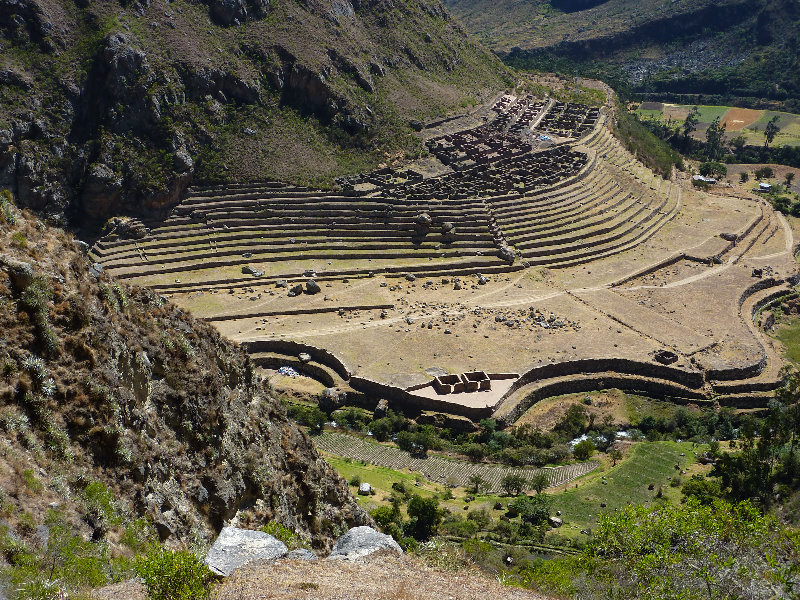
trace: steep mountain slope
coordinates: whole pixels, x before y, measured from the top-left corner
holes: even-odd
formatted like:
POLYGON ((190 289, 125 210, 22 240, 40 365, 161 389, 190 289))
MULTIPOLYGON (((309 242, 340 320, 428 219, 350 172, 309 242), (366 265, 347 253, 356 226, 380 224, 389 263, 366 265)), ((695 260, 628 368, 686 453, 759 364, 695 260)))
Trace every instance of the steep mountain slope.
POLYGON ((0 504, 4 526, 21 534, 40 522, 53 501, 76 519, 82 515, 94 539, 102 538, 108 525, 80 508, 84 490, 95 481, 106 485, 129 514, 147 516, 155 525, 161 538, 187 542, 209 538, 231 518, 254 528, 272 519, 285 524, 319 547, 325 547, 348 526, 368 523, 369 518, 356 504, 344 483, 317 453, 310 440, 289 421, 281 404, 255 379, 247 356, 215 331, 149 291, 116 284, 87 261, 71 236, 19 213, 4 197, 0 197, 0 363, 0 504))
POLYGON ((496 57, 474 45, 437 0, 174 0, 0 0, 0 185, 15 191, 21 204, 39 211, 73 215, 76 225, 118 214, 155 214, 170 206, 191 181, 212 182, 281 179, 297 183, 329 183, 335 175, 369 168, 390 155, 419 151, 419 143, 411 135, 410 120, 429 118, 472 103, 506 86, 507 73, 496 57))
POLYGON ((646 0, 569 1, 563 0, 503 0, 499 3, 482 0, 448 0, 449 7, 482 41, 505 56, 510 64, 538 69, 590 73, 614 80, 616 86, 630 86, 633 91, 644 93, 712 94, 754 102, 758 100, 787 103, 787 108, 800 106, 800 82, 797 72, 800 50, 798 31, 800 4, 797 0, 676 0, 669 2, 646 0))

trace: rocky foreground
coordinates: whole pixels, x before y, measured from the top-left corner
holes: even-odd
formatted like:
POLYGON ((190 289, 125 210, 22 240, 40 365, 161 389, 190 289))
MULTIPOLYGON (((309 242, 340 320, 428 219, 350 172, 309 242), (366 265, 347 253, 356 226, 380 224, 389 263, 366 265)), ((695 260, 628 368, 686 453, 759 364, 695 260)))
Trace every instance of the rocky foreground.
MULTIPOLYGON (((506 587, 469 566, 456 555, 450 556, 434 549, 429 558, 404 554, 393 538, 368 527, 355 527, 337 540, 330 555, 322 559, 307 551, 289 551, 281 542, 266 534, 232 528, 225 529, 209 552, 206 561, 212 570, 226 577, 215 590, 217 599, 316 599, 321 600, 351 598, 383 600, 420 600, 432 598, 446 598, 450 600, 499 599, 539 599, 543 597, 528 591, 506 587)), ((145 600, 144 588, 135 581, 100 589, 96 595, 100 600, 145 600)))
POLYGON ((372 522, 357 504, 343 481, 319 455, 308 437, 289 421, 279 400, 255 378, 247 355, 215 331, 150 291, 118 284, 85 257, 80 244, 64 231, 53 229, 14 208, 7 197, 0 197, 0 428, 4 450, 0 459, 0 489, 4 489, 8 528, 29 533, 36 529, 21 522, 42 523, 49 508, 60 507, 75 527, 94 540, 113 539, 113 519, 103 519, 80 503, 85 489, 95 481, 109 488, 124 514, 152 520, 162 541, 177 545, 211 539, 231 520, 255 529, 274 520, 295 531, 312 547, 326 550, 343 529, 372 522))

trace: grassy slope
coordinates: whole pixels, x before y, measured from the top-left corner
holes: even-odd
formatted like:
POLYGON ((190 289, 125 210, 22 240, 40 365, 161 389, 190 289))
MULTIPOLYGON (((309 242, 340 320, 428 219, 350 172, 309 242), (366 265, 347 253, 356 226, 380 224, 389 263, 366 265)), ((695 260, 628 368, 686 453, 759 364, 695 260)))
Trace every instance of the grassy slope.
POLYGON ((655 501, 657 491, 660 485, 665 496, 672 499, 679 496, 678 490, 669 487, 668 477, 678 476, 679 470, 674 469, 677 463, 683 469, 693 460, 694 444, 686 442, 643 442, 633 446, 627 458, 615 467, 610 467, 605 473, 607 484, 602 484, 602 474, 591 474, 585 480, 590 482, 559 493, 554 493, 554 510, 561 510, 565 524, 559 532, 573 537, 581 530, 587 527, 591 528, 597 521, 597 515, 602 512, 614 511, 628 504, 647 504, 655 501), (654 484, 655 490, 647 490, 650 484, 654 484), (601 508, 601 503, 605 503, 607 508, 601 508))

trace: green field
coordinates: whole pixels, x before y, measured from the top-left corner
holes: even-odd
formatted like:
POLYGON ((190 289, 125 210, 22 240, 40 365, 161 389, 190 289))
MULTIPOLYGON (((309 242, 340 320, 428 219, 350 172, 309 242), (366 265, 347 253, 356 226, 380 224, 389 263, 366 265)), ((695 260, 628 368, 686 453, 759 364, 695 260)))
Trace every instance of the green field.
MULTIPOLYGON (((680 470, 675 468, 676 463, 682 469, 688 470, 694 463, 694 454, 699 448, 690 442, 637 442, 614 468, 607 462, 605 470, 601 469, 567 485, 548 492, 553 500, 552 514, 559 510, 564 523, 563 527, 551 531, 550 535, 579 539, 587 539, 580 531, 595 527, 598 513, 618 509, 629 503, 644 504, 665 501, 680 502, 680 488, 670 486, 670 478, 680 477, 680 470), (656 498, 660 487, 662 491, 663 500, 656 498), (653 491, 647 488, 653 483, 653 491)), ((358 502, 368 511, 388 502, 393 483, 402 482, 414 486, 415 492, 422 496, 438 496, 442 507, 457 514, 463 514, 468 509, 487 509, 496 522, 504 512, 510 498, 500 495, 478 495, 471 501, 466 501, 470 491, 462 487, 453 489, 451 499, 442 499, 446 487, 429 482, 418 474, 385 468, 328 455, 326 459, 346 481, 355 476, 375 487, 376 494, 372 496, 358 496, 358 502), (501 502, 503 507, 500 511, 493 508, 495 502, 501 502)))
POLYGON ((777 326, 775 336, 784 345, 785 349, 784 355, 795 365, 800 365, 800 319, 791 319, 777 326))
MULTIPOLYGON (((728 139, 740 135, 744 136, 746 144, 759 146, 764 144, 765 140, 763 132, 767 124, 773 117, 777 116, 779 131, 772 145, 777 146, 800 146, 800 115, 776 111, 762 110, 758 119, 741 129, 729 130, 727 134, 728 139)), ((718 117, 722 120, 733 107, 727 106, 705 105, 698 105, 698 125, 693 137, 703 140, 705 136, 705 131, 710 123, 718 117)), ((686 113, 692 109, 694 105, 680 105, 664 104, 664 110, 654 110, 636 109, 636 114, 643 119, 656 119, 664 121, 671 117, 673 123, 682 124, 685 119, 675 114, 686 113)))
POLYGON ((681 471, 674 469, 677 463, 683 470, 694 462, 695 445, 688 442, 664 442, 643 442, 634 445, 626 459, 604 473, 607 483, 603 484, 602 473, 593 473, 586 477, 592 481, 564 491, 553 493, 553 510, 560 510, 565 524, 557 533, 571 537, 578 536, 581 530, 594 527, 599 513, 613 511, 629 503, 646 505, 658 501, 656 495, 660 485, 665 499, 676 500, 680 497, 679 489, 670 487, 668 478, 678 476, 681 471), (652 491, 647 488, 651 483, 655 487, 652 491), (602 508, 600 503, 606 503, 606 507, 602 508))

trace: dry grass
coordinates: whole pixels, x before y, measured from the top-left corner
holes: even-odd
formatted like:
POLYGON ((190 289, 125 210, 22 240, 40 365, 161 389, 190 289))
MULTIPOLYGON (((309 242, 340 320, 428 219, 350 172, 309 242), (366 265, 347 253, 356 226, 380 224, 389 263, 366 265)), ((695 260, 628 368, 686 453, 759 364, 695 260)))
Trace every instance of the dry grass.
MULTIPOLYGON (((305 561, 285 560, 258 564, 241 569, 220 584, 213 593, 214 600, 343 600, 347 599, 372 600, 515 600, 520 599, 541 600, 545 597, 527 590, 503 586, 496 580, 480 572, 474 567, 455 572, 429 568, 418 558, 410 555, 398 556, 383 554, 357 561, 334 560, 305 561)), ((101 589, 92 594, 98 600, 145 600, 144 590, 139 583, 130 582, 101 589)))
POLYGON ((222 600, 288 599, 328 600, 350 598, 385 600, 423 600, 438 598, 453 600, 542 598, 528 591, 504 587, 496 581, 473 569, 456 572, 437 570, 428 567, 415 557, 383 555, 364 561, 324 561, 313 562, 285 561, 257 566, 235 574, 219 588, 217 599, 222 600))

